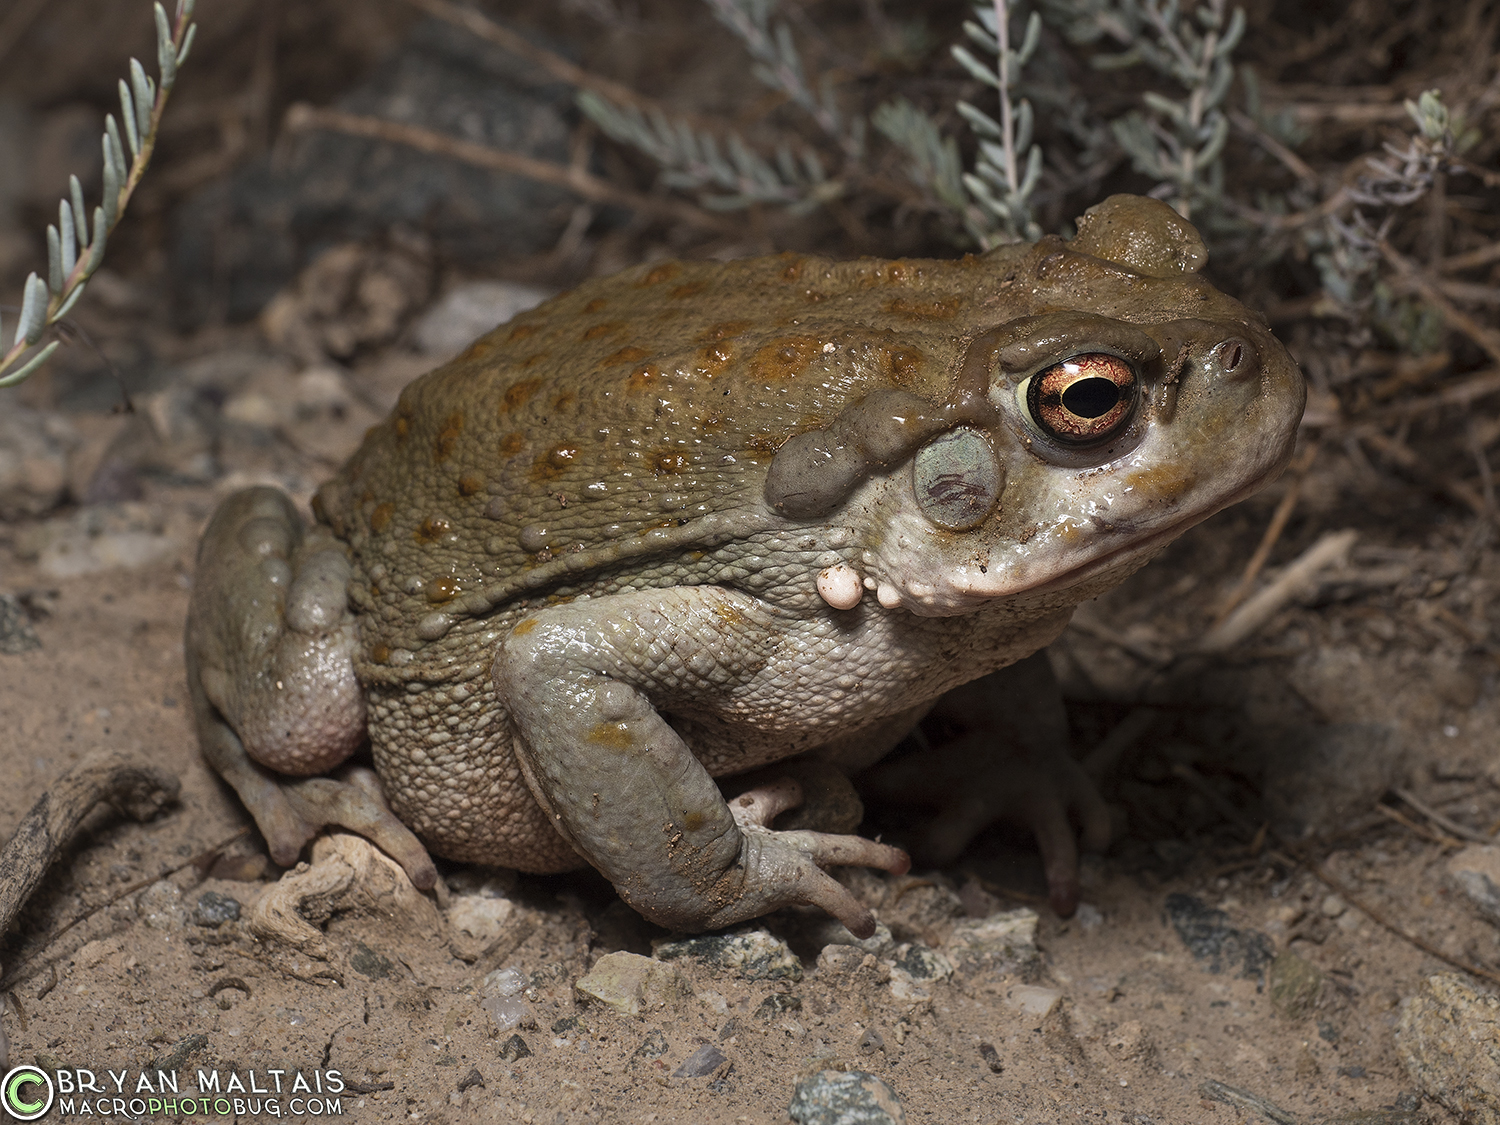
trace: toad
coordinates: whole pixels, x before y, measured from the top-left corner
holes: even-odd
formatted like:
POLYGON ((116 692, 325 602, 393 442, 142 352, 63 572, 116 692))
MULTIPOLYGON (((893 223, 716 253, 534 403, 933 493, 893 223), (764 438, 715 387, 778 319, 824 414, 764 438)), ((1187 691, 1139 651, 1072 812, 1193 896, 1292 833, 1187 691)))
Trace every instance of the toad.
POLYGON ((1088 211, 1070 243, 1053 236, 957 260, 835 261, 797 254, 722 263, 657 262, 584 284, 503 325, 412 385, 315 501, 309 526, 282 492, 256 487, 226 498, 203 533, 187 630, 188 669, 197 730, 207 759, 239 794, 283 866, 326 824, 366 834, 425 888, 437 879, 430 855, 546 873, 592 863, 642 915, 676 930, 716 929, 791 904, 817 904, 864 936, 874 917, 825 867, 845 864, 906 871, 903 851, 859 836, 839 779, 874 764, 936 706, 960 716, 982 756, 943 846, 950 853, 998 814, 1029 822, 1042 846, 1056 905, 1077 902, 1075 821, 1091 847, 1107 838, 1107 812, 1071 758, 1043 648, 1062 631, 1076 605, 1118 584, 1189 527, 1260 488, 1288 459, 1305 396, 1299 370, 1259 317, 1198 276, 1207 254, 1197 232, 1163 203, 1118 195, 1088 211), (809 801, 843 813, 788 826, 809 801), (367 741, 375 770, 342 766, 367 741))

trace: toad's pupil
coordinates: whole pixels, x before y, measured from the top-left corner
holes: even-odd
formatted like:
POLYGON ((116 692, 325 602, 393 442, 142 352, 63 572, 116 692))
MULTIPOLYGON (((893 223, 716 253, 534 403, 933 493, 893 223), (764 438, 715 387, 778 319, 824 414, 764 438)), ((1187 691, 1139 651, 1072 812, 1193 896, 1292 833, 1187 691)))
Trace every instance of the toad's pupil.
POLYGON ((1087 377, 1073 382, 1062 392, 1061 403, 1070 413, 1083 418, 1098 418, 1113 410, 1120 400, 1120 388, 1114 381, 1100 377, 1087 377))

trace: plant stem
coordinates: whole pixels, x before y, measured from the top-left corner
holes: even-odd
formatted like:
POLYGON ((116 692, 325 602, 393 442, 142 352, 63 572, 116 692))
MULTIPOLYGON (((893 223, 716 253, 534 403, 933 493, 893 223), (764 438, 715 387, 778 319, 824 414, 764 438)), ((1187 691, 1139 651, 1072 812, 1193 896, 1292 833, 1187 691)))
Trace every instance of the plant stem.
POLYGON ((1014 144, 1013 115, 1009 89, 1009 69, 1010 53, 1008 35, 1008 0, 993 0, 997 23, 999 96, 1000 100, 1002 142, 1007 182, 1012 198, 1019 193, 1019 181, 1014 144))

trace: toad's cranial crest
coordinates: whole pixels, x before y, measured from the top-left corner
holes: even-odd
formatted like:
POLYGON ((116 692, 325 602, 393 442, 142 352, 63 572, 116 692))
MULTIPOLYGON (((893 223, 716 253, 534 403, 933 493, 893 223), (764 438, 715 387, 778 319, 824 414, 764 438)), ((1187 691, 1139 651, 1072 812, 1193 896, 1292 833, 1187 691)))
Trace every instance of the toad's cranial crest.
POLYGON ((1040 657, 1078 603, 1118 583, 1180 532, 1260 487, 1287 460, 1304 400, 1300 373, 1260 318, 1197 276, 1206 254, 1197 233, 1163 203, 1118 195, 1089 211, 1071 243, 1052 237, 954 261, 833 261, 797 254, 725 263, 660 262, 586 283, 494 330, 453 361, 417 380, 316 500, 311 528, 278 491, 255 488, 228 498, 203 535, 187 633, 190 684, 204 753, 252 810, 277 862, 288 864, 324 824, 366 833, 424 886, 437 878, 428 854, 547 872, 592 863, 646 916, 677 929, 716 928, 794 903, 820 904, 861 934, 875 925, 867 907, 822 869, 846 864, 905 870, 904 853, 853 835, 859 813, 821 814, 842 773, 867 768, 938 704, 987 747, 975 792, 1036 828, 1059 907, 1077 899, 1071 813, 1097 845, 1105 813, 1067 755, 1040 657), (744 810, 732 813, 716 781, 754 770, 744 810), (375 769, 326 777, 368 740, 375 769))

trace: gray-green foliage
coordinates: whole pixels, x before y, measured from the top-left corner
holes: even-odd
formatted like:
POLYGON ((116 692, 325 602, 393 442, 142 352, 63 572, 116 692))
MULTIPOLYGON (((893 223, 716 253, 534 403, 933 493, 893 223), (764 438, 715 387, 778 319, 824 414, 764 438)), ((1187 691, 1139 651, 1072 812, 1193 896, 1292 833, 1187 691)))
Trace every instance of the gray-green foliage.
POLYGON ((1030 200, 1043 172, 1042 148, 1032 143, 1034 119, 1030 101, 1013 97, 1021 72, 1040 42, 1041 21, 1034 11, 1027 20, 1019 48, 1010 48, 1008 27, 1003 27, 997 9, 1009 17, 1010 5, 978 4, 974 8, 974 19, 964 23, 965 34, 988 58, 984 62, 963 45, 954 45, 952 55, 969 74, 997 93, 999 120, 974 104, 959 100, 955 107, 979 140, 973 171, 963 171, 956 140, 943 136, 930 117, 903 98, 879 107, 871 118, 876 128, 909 157, 908 174, 943 206, 959 216, 969 239, 985 250, 1003 243, 1038 239, 1042 231, 1033 216, 1030 200))
POLYGON ((1442 346, 1444 329, 1441 314, 1426 303, 1397 295, 1383 275, 1383 257, 1379 249, 1403 210, 1425 197, 1450 160, 1477 140, 1477 133, 1452 120, 1438 90, 1427 90, 1416 100, 1403 103, 1417 130, 1402 148, 1387 142, 1384 157, 1368 157, 1365 172, 1340 191, 1353 206, 1345 217, 1334 211, 1322 223, 1309 226, 1301 235, 1318 269, 1324 294, 1349 311, 1366 313, 1372 325, 1396 345, 1416 354, 1434 351, 1442 346))
POLYGON ((1183 216, 1191 218, 1196 208, 1218 205, 1223 195, 1222 153, 1229 134, 1229 123, 1223 107, 1234 77, 1232 54, 1247 26, 1242 8, 1227 11, 1227 0, 1201 0, 1184 10, 1176 0, 1040 0, 1050 19, 1074 44, 1087 45, 1110 39, 1124 50, 1093 55, 1091 63, 1100 69, 1117 69, 1143 64, 1180 86, 1184 94, 1177 99, 1149 89, 1141 94, 1144 105, 1111 123, 1115 137, 1137 171, 1158 180, 1161 192, 1183 216))
POLYGON ((69 178, 69 197, 60 202, 58 223, 47 228, 48 276, 44 282, 35 272, 28 277, 12 346, 0 356, 0 387, 14 386, 34 374, 59 345, 54 340, 27 357, 26 352, 38 344, 45 329, 68 313, 83 294, 87 281, 101 265, 108 235, 117 224, 151 159, 161 116, 179 69, 188 57, 196 27, 191 21, 195 0, 178 0, 175 21, 170 22, 160 2, 154 5, 160 82, 149 77, 138 60, 130 59, 130 81, 119 81, 121 112, 132 160, 127 164, 120 129, 113 114, 107 115, 103 138, 103 187, 101 203, 93 209, 92 234, 82 186, 76 175, 69 178))
MULTIPOLYGON (((736 133, 719 136, 657 110, 618 104, 592 90, 579 91, 576 99, 581 111, 613 139, 637 148, 661 166, 664 185, 694 192, 703 207, 725 211, 765 203, 802 215, 839 197, 865 157, 866 119, 842 110, 829 75, 811 81, 786 22, 774 19, 776 0, 705 0, 715 17, 738 37, 753 61, 754 76, 803 110, 836 149, 845 169, 831 173, 825 156, 806 144, 779 143, 772 159, 757 153, 736 133)), ((1002 31, 996 12, 1002 5, 976 4, 975 18, 964 25, 969 39, 995 61, 982 62, 965 47, 954 47, 954 58, 999 95, 999 120, 976 106, 961 102, 956 108, 979 137, 974 170, 964 171, 956 140, 942 134, 930 116, 902 97, 877 107, 869 122, 908 157, 908 173, 930 198, 935 209, 956 215, 971 242, 983 247, 1041 236, 1028 202, 1042 172, 1042 150, 1031 143, 1033 120, 1030 103, 1023 99, 1012 107, 1012 93, 1023 66, 1036 49, 1042 27, 1035 12, 1027 22, 1019 49, 1001 50, 1002 31)))
POLYGON ((809 85, 800 56, 787 23, 779 21, 773 26, 770 21, 778 0, 705 0, 713 14, 740 39, 756 62, 751 72, 767 86, 785 94, 805 111, 828 137, 840 143, 849 157, 856 160, 862 155, 865 129, 864 121, 857 116, 846 119, 839 106, 830 75, 819 78, 817 93, 809 85))
MULTIPOLYGON (((778 144, 774 158, 768 160, 750 148, 738 134, 730 132, 722 142, 713 134, 656 110, 644 111, 633 105, 618 105, 594 91, 580 91, 575 99, 581 111, 611 137, 643 151, 662 166, 665 185, 696 192, 701 206, 717 210, 734 210, 757 204, 781 205, 793 214, 803 214, 842 196, 846 185, 841 178, 829 174, 822 157, 808 145, 778 144)), ((771 22, 777 0, 705 0, 715 16, 739 38, 754 61, 752 73, 805 112, 848 162, 857 162, 863 157, 866 126, 863 117, 843 114, 828 74, 811 84, 788 26, 782 21, 771 22)))
POLYGON ((646 113, 634 106, 618 106, 594 91, 584 90, 575 96, 580 109, 608 135, 649 155, 663 168, 662 182, 668 186, 697 192, 700 205, 713 210, 735 210, 757 203, 784 206, 795 214, 802 214, 843 193, 843 183, 830 179, 817 153, 804 145, 795 156, 788 144, 779 145, 774 162, 768 161, 749 148, 738 134, 730 133, 722 146, 714 134, 696 130, 686 121, 671 119, 657 109, 646 113))
POLYGON ((1032 143, 1034 120, 1029 100, 1014 101, 1014 91, 1023 68, 1035 52, 1040 39, 1041 21, 1037 12, 1030 13, 1020 48, 1010 49, 1008 31, 1002 24, 1000 15, 1009 16, 1008 5, 978 5, 973 9, 978 20, 964 22, 965 35, 997 60, 993 65, 982 63, 960 44, 953 47, 952 54, 971 75, 997 91, 1001 115, 999 122, 973 104, 959 100, 955 107, 980 139, 974 170, 963 177, 964 185, 989 221, 984 223, 966 215, 966 228, 985 249, 997 243, 1039 239, 1042 232, 1033 218, 1029 200, 1041 176, 1043 160, 1041 147, 1032 143), (1018 163, 1022 151, 1026 152, 1024 172, 1018 163))

